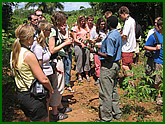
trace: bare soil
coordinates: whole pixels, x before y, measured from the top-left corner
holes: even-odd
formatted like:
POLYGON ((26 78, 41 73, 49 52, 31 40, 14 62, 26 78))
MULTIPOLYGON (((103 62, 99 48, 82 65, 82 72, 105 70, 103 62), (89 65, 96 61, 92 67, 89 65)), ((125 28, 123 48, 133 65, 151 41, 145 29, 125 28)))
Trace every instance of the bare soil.
MULTIPOLYGON (((65 107, 70 107, 72 108, 72 112, 66 113, 68 114, 68 118, 64 120, 63 120, 57 122, 95 122, 96 119, 99 119, 99 85, 94 85, 95 81, 94 70, 92 67, 90 79, 91 77, 91 82, 87 82, 86 78, 83 77, 83 84, 79 84, 77 80, 76 72, 74 70, 74 65, 72 68, 71 75, 72 73, 71 81, 72 87, 75 92, 76 93, 70 93, 69 91, 65 90, 63 96, 64 98, 68 98, 71 99, 71 102, 62 102, 65 107)), ((123 98, 120 98, 120 107, 122 111, 122 119, 118 120, 114 120, 114 122, 137 122, 141 121, 158 122, 163 122, 163 107, 161 106, 156 105, 155 100, 153 103, 149 101, 146 101, 138 103, 138 105, 136 109, 138 108, 138 112, 135 112, 135 107, 133 101, 132 101, 125 97, 121 97, 123 98)), ((8 90, 7 94, 3 94, 2 101, 2 121, 5 122, 25 122, 26 118, 24 114, 19 108, 17 101, 16 93, 10 85, 12 85, 7 83, 6 85, 3 85, 3 93, 7 93, 4 91, 8 90)), ((124 91, 118 87, 119 95, 123 94, 124 91)), ((50 118, 50 122, 54 122, 54 120, 50 118)), ((49 109, 51 114, 51 106, 49 109)))

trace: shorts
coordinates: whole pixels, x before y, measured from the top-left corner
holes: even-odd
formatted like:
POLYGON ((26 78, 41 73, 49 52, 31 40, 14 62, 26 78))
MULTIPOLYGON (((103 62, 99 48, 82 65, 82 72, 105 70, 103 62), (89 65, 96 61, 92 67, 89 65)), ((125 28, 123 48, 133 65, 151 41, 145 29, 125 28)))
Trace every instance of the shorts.
POLYGON ((18 102, 20 105, 20 107, 24 113, 26 117, 29 117, 31 121, 39 121, 45 119, 47 117, 48 117, 47 105, 46 104, 46 99, 41 100, 35 99, 35 98, 31 96, 29 92, 25 91, 26 92, 18 92, 18 102))
POLYGON ((129 53, 126 53, 122 52, 122 65, 128 65, 126 66, 131 65, 132 65, 133 61, 133 52, 129 53))
MULTIPOLYGON (((155 79, 155 84, 159 84, 164 82, 163 81, 162 73, 158 74, 160 75, 156 74, 155 79)), ((155 63, 155 71, 158 71, 163 69, 163 64, 155 63)))

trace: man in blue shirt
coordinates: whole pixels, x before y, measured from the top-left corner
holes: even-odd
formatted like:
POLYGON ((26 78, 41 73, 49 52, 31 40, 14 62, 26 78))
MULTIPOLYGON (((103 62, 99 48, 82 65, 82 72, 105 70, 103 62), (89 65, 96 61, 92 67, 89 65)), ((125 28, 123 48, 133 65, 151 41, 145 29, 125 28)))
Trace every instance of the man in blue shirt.
MULTIPOLYGON (((155 69, 156 71, 161 70, 163 70, 163 18, 161 18, 157 21, 157 25, 159 29, 159 31, 156 31, 156 34, 158 38, 159 42, 158 44, 154 36, 154 34, 150 35, 150 36, 146 42, 144 48, 146 50, 150 51, 154 51, 153 57, 155 65, 155 69)), ((163 105, 163 101, 160 90, 161 90, 161 87, 159 86, 162 82, 163 84, 163 79, 162 74, 157 74, 155 78, 155 88, 159 90, 159 93, 157 97, 157 101, 156 99, 158 105, 163 105)))
POLYGON ((94 52, 100 56, 101 64, 100 75, 99 92, 100 112, 100 120, 96 120, 98 121, 103 122, 112 122, 113 118, 118 119, 122 118, 121 117, 121 112, 119 106, 119 98, 117 86, 117 79, 119 72, 120 68, 120 64, 119 61, 121 58, 121 53, 122 41, 121 36, 117 29, 116 29, 118 22, 118 21, 117 17, 113 16, 110 16, 107 20, 107 27, 108 27, 110 31, 108 34, 108 35, 102 43, 102 45, 100 51, 95 50, 92 48, 89 49, 91 50, 89 51, 94 52))

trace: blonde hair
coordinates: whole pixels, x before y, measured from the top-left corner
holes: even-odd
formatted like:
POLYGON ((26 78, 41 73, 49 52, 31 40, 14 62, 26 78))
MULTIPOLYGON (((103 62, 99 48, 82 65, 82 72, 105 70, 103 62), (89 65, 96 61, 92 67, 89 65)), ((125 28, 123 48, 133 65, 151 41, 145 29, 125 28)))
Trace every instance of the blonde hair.
POLYGON ((18 69, 17 63, 18 65, 19 54, 21 50, 21 43, 26 42, 28 42, 29 37, 33 37, 34 33, 34 28, 31 26, 27 24, 22 24, 20 25, 19 25, 15 31, 15 35, 17 38, 14 43, 13 45, 12 54, 12 66, 14 69, 18 69))
POLYGON ((52 26, 52 24, 48 22, 44 21, 40 21, 37 27, 38 33, 38 37, 36 39, 39 45, 43 47, 44 47, 45 41, 45 36, 43 32, 43 30, 48 31, 50 31, 52 26))
POLYGON ((85 30, 86 26, 86 21, 85 16, 81 15, 80 15, 77 20, 77 24, 79 31, 80 29, 80 24, 83 19, 85 22, 84 26, 83 27, 85 30))
POLYGON ((112 12, 110 11, 106 11, 104 15, 106 19, 106 17, 108 17, 112 16, 112 12))

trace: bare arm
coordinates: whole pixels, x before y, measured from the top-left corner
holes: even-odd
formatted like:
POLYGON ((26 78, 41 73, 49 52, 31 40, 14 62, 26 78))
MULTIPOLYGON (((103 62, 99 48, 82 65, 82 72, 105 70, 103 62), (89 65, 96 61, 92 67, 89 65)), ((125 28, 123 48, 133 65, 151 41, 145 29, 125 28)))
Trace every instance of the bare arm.
POLYGON ((69 38, 65 40, 66 41, 61 44, 55 47, 55 37, 51 37, 49 40, 49 49, 51 54, 57 53, 57 52, 65 46, 71 44, 72 42, 70 38, 69 40, 69 38))
POLYGON ((121 34, 122 39, 126 39, 128 37, 125 35, 121 34))
POLYGON ((35 76, 40 82, 41 83, 48 89, 51 94, 53 90, 53 89, 49 80, 43 72, 37 60, 36 56, 32 53, 28 54, 24 61, 25 63, 29 65, 32 71, 35 76))
POLYGON ((107 59, 111 59, 110 60, 114 58, 111 56, 109 56, 104 53, 97 51, 99 52, 95 52, 94 49, 95 48, 90 48, 90 52, 93 53, 95 53, 103 58, 107 59))
POLYGON ((73 39, 76 43, 81 44, 81 41, 80 41, 76 38, 77 34, 76 32, 72 32, 73 39))
POLYGON ((90 33, 88 31, 87 35, 87 39, 85 40, 90 40, 90 33))
POLYGON ((76 37, 77 34, 74 32, 72 32, 72 34, 74 41, 82 46, 83 49, 85 46, 85 44, 78 40, 76 37))
POLYGON ((144 46, 144 49, 149 51, 153 51, 160 50, 161 49, 161 45, 160 44, 155 47, 148 46, 144 46))

